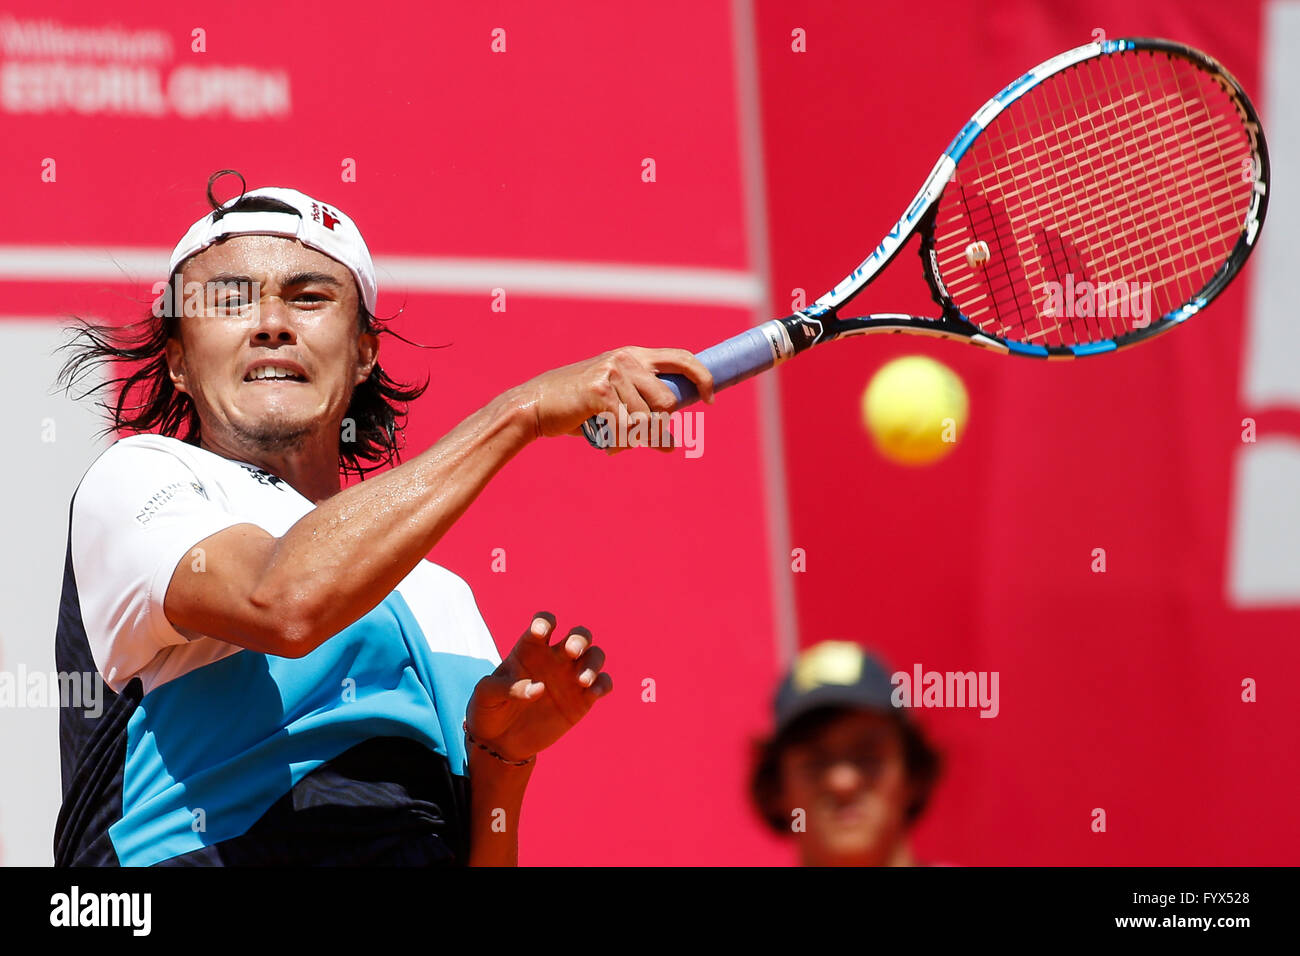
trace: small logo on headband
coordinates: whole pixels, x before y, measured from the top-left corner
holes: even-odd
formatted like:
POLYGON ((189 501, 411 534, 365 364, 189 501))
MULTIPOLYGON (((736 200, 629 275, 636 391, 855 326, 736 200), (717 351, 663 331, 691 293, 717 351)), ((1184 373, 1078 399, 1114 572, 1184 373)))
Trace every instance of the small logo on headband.
POLYGON ((318 203, 312 202, 312 217, 313 221, 320 223, 332 231, 340 221, 328 208, 318 203))

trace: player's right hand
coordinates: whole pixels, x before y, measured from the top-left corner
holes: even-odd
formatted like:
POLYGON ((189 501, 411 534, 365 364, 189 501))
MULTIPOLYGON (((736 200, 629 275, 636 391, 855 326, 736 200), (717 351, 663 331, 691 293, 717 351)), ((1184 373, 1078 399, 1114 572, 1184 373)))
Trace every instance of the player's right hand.
POLYGON ((687 376, 696 386, 703 401, 713 402, 713 381, 711 373, 691 352, 680 349, 661 349, 626 346, 587 360, 549 371, 520 386, 523 397, 535 415, 537 437, 580 435, 582 424, 589 418, 605 413, 616 418, 621 412, 631 420, 634 415, 671 412, 676 404, 674 393, 657 377, 657 373, 673 373, 687 376))
POLYGON ((588 714, 595 702, 613 689, 612 678, 603 671, 606 655, 602 649, 593 645, 591 632, 584 627, 573 627, 562 642, 549 643, 557 623, 552 612, 538 612, 511 652, 492 673, 479 680, 466 708, 466 727, 475 739, 507 760, 525 760, 553 744, 588 714))

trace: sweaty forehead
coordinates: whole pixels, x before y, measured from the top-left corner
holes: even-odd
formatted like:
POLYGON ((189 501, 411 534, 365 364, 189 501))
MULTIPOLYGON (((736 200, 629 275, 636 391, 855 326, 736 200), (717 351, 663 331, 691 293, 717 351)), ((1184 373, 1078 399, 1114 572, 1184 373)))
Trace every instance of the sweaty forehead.
POLYGON ((182 267, 186 280, 201 281, 216 275, 242 275, 264 283, 286 281, 289 277, 305 273, 321 273, 332 276, 348 287, 354 287, 354 280, 347 267, 321 252, 304 245, 297 239, 276 236, 254 235, 239 235, 216 243, 187 260, 182 267))

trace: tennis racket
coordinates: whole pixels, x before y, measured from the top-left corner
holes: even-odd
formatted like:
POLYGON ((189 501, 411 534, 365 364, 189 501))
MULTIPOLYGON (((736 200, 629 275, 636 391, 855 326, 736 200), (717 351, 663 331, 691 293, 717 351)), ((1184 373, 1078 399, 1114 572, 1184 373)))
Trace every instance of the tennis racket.
MULTIPOLYGON (((999 353, 1053 360, 1116 352, 1155 337, 1203 310, 1240 270, 1258 239, 1267 207, 1268 156, 1257 112, 1237 81, 1212 58, 1183 44, 1161 39, 1101 40, 1060 54, 1029 71, 989 100, 956 135, 903 215, 861 264, 811 306, 784 318, 772 320, 697 354, 720 391, 818 345, 854 334, 922 333, 971 343, 999 353), (921 268, 939 314, 930 317, 887 313, 845 318, 840 311, 884 269, 914 236, 919 236, 921 268)), ((684 407, 699 398, 692 381, 679 374, 660 375, 684 407)), ((583 433, 596 448, 612 445, 612 430, 597 416, 584 423, 583 433)))

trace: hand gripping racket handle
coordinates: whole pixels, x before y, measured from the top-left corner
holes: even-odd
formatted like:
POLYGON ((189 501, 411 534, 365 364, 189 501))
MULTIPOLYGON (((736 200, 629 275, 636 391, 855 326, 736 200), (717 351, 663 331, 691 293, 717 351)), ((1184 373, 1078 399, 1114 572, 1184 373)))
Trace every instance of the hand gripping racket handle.
MULTIPOLYGON (((703 351, 695 357, 713 374, 715 392, 743 381, 780 363, 796 352, 783 320, 771 320, 703 351)), ((611 413, 603 413, 584 422, 582 432, 592 446, 601 449, 614 446, 617 423, 611 413)), ((658 376, 677 397, 677 409, 698 401, 699 395, 695 385, 688 377, 678 374, 665 374, 658 376)))

